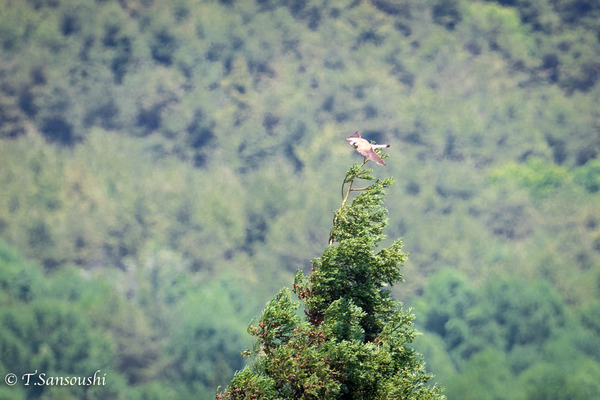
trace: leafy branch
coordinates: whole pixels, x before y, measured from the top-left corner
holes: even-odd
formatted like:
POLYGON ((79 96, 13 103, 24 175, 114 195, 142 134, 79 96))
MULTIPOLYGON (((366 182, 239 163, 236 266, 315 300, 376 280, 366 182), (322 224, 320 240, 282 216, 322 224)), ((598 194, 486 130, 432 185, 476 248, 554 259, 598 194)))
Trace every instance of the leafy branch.
POLYGON ((333 226, 329 240, 329 247, 334 243, 334 231, 337 225, 340 212, 345 206, 349 198, 351 192, 366 191, 370 186, 359 188, 353 188, 356 179, 370 180, 371 181, 376 178, 372 175, 373 169, 362 169, 368 161, 367 157, 360 165, 353 165, 347 172, 342 184, 341 190, 342 198, 342 202, 340 208, 334 213, 333 226))

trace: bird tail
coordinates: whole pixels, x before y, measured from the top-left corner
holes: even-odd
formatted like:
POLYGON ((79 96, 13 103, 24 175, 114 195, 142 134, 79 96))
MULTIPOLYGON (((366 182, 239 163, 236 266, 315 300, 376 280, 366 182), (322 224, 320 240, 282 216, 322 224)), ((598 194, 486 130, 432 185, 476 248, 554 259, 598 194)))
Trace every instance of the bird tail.
POLYGON ((391 146, 388 144, 383 144, 381 145, 372 145, 373 150, 374 149, 381 148, 387 148, 391 146))

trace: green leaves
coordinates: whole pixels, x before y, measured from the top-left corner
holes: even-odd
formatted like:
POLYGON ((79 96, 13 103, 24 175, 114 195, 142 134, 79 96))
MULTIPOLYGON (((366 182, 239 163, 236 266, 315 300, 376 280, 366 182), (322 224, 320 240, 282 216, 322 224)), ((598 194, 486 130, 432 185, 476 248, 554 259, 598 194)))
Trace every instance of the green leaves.
POLYGON ((352 299, 341 297, 331 303, 324 313, 324 323, 328 331, 336 341, 363 342, 365 338, 365 330, 361 327, 360 322, 366 313, 362 308, 355 305, 352 299))
POLYGON ((590 193, 596 193, 600 191, 600 159, 595 159, 580 167, 574 171, 574 181, 582 186, 590 193))
MULTIPOLYGON (((0 287, 2 291, 0 298, 0 367, 5 371, 9 371, 21 376, 37 369, 39 373, 45 373, 49 376, 86 376, 99 369, 110 374, 117 363, 117 347, 113 336, 105 334, 92 309, 102 301, 97 297, 88 293, 96 290, 97 284, 86 283, 85 300, 66 288, 81 278, 78 270, 66 269, 56 276, 44 276, 42 268, 34 263, 25 261, 23 257, 0 240, 0 287)), ((123 377, 114 373, 114 385, 111 389, 105 388, 90 388, 90 395, 110 396, 116 390, 122 389, 123 377)), ((52 387, 36 387, 32 386, 23 388, 29 395, 54 392, 52 387)), ((81 388, 63 388, 62 396, 82 397, 81 388)), ((78 281, 80 289, 83 280, 78 281)))
POLYGON ((261 317, 256 325, 251 324, 248 329, 249 334, 259 337, 258 348, 255 348, 255 352, 264 352, 268 355, 277 347, 288 342, 300 322, 299 318, 296 314, 296 310, 300 306, 292 301, 290 289, 284 288, 277 294, 275 298, 268 303, 261 317))
POLYGON ((350 205, 346 205, 356 179, 374 180, 370 170, 361 170, 364 164, 350 168, 344 180, 348 187, 340 209, 336 211, 330 243, 321 257, 314 260, 311 274, 305 277, 299 270, 296 274, 293 289, 299 300, 292 300, 290 289, 283 289, 267 305, 258 322, 251 324, 248 331, 258 339, 253 351, 254 358, 252 366, 237 374, 223 394, 218 395, 221 400, 247 397, 299 399, 335 399, 339 398, 368 399, 402 398, 407 399, 443 399, 438 388, 423 385, 432 377, 425 373, 420 356, 409 346, 416 334, 411 327, 413 315, 402 310, 402 305, 391 297, 389 289, 384 285, 392 285, 402 280, 399 268, 405 258, 400 240, 378 251, 374 248, 383 238, 383 230, 387 223, 387 210, 382 206, 384 189, 392 183, 391 179, 377 180, 370 185, 361 189, 350 205), (295 312, 303 302, 305 315, 303 319, 295 312))
POLYGON ((538 158, 529 158, 526 163, 522 164, 511 163, 498 168, 492 172, 489 179, 494 183, 506 183, 530 190, 533 195, 537 197, 542 197, 546 196, 561 185, 568 178, 568 173, 566 168, 550 163, 538 158))
POLYGON ((365 164, 360 165, 353 165, 347 173, 342 186, 342 206, 334 213, 334 222, 330 238, 330 245, 335 241, 340 241, 351 238, 362 238, 368 241, 373 246, 384 238, 383 230, 387 224, 387 212, 382 206, 381 196, 385 194, 385 189, 393 183, 393 179, 389 178, 382 180, 377 179, 374 183, 366 187, 360 188, 353 187, 355 180, 374 180, 371 169, 362 169, 365 164), (353 201, 351 207, 344 207, 350 195, 354 191, 361 192, 353 201))
MULTIPOLYGON (((399 292, 412 302, 436 271, 449 266, 477 282, 492 271, 504 270, 516 280, 542 275, 569 301, 566 314, 596 298, 600 247, 598 113, 599 3, 590 0, 490 1, 440 0, 304 1, 170 1, 0 0, 0 188, 0 236, 65 283, 52 289, 78 299, 100 275, 108 276, 117 295, 107 289, 99 298, 127 297, 128 308, 111 301, 105 309, 87 296, 84 303, 100 313, 106 335, 118 332, 124 375, 137 381, 151 379, 178 354, 172 388, 180 384, 196 395, 207 390, 199 387, 238 368, 239 327, 299 268, 306 268, 332 234, 330 250, 314 262, 316 279, 299 277, 297 293, 317 318, 342 321, 327 335, 368 340, 385 327, 364 313, 385 315, 391 299, 380 295, 401 280, 402 247, 381 238, 403 236, 413 255, 405 273, 411 277, 399 292), (343 180, 342 164, 358 154, 343 144, 343 136, 357 129, 365 130, 365 137, 391 143, 389 165, 384 169, 353 166, 343 180), (366 193, 382 171, 390 171, 400 183, 388 188, 391 224, 385 228, 386 213, 366 193), (233 292, 242 294, 251 312, 214 303, 233 292), (219 285, 225 275, 240 285, 227 288, 219 285), (333 227, 328 214, 343 201, 333 227), (363 202, 368 215, 351 208, 363 202), (75 280, 78 269, 91 278, 75 280), (107 323, 120 307, 127 310, 107 323)), ((8 305, 46 297, 46 276, 39 269, 20 266, 0 271, 1 299, 8 305)), ((459 344, 469 337, 471 316, 459 311, 470 299, 466 285, 454 300, 450 289, 430 298, 433 310, 448 318, 448 339, 459 344)), ((476 347, 500 344, 503 331, 488 323, 476 347)), ((477 321, 493 318, 479 307, 477 321)))
MULTIPOLYGON (((470 399, 493 398, 512 399, 517 398, 528 399, 548 397, 550 392, 555 393, 555 397, 585 399, 586 395, 597 387, 596 381, 588 381, 590 371, 598 369, 597 352, 591 342, 597 336, 598 328, 589 322, 597 317, 597 304, 593 301, 586 310, 582 310, 581 318, 569 314, 566 302, 546 280, 537 277, 530 281, 504 275, 490 274, 480 285, 469 283, 465 277, 455 271, 447 270, 435 275, 426 289, 423 298, 416 306, 423 314, 422 322, 428 331, 439 336, 452 360, 453 371, 446 369, 444 379, 447 384, 448 396, 470 399), (581 382, 581 386, 577 386, 574 382, 581 382), (505 389, 510 382, 510 390, 505 389), (585 371, 581 365, 587 365, 585 371)), ((432 369, 442 370, 435 362, 432 369)))

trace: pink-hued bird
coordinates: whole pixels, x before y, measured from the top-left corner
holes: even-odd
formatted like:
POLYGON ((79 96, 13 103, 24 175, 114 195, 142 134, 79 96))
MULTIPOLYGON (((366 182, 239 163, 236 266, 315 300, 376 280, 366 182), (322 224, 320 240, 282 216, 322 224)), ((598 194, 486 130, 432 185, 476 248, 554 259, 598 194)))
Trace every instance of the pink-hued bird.
POLYGON ((386 164, 383 159, 373 150, 379 148, 386 148, 391 146, 389 144, 379 145, 374 145, 369 142, 361 137, 358 131, 352 135, 346 138, 350 145, 354 147, 357 151, 367 159, 372 161, 380 165, 385 166, 386 164))

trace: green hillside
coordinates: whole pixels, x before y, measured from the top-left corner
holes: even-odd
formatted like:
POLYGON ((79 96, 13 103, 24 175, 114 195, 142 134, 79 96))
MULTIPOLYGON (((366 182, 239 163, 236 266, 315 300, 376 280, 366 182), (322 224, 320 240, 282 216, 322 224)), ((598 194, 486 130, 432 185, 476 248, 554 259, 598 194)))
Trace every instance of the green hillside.
POLYGON ((386 168, 374 165, 376 176, 396 179, 386 197, 390 223, 385 246, 400 236, 409 255, 402 272, 407 281, 394 288, 395 297, 413 308, 421 335, 416 344, 449 399, 590 399, 600 391, 600 188, 600 3, 592 0, 317 0, 313 1, 247 0, 0 0, 0 372, 20 375, 37 370, 59 375, 107 373, 107 386, 90 388, 0 386, 0 398, 83 398, 204 398, 210 398, 245 364, 239 353, 252 342, 246 326, 270 299, 327 246, 333 214, 340 201, 340 182, 349 165, 363 160, 343 139, 358 130, 367 139, 390 144, 386 168))

